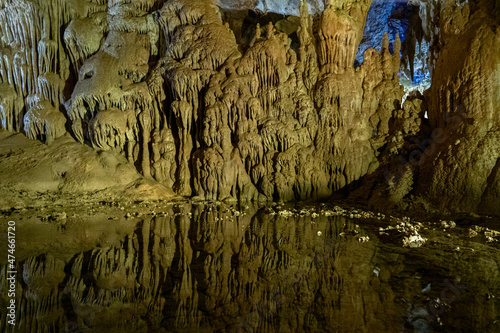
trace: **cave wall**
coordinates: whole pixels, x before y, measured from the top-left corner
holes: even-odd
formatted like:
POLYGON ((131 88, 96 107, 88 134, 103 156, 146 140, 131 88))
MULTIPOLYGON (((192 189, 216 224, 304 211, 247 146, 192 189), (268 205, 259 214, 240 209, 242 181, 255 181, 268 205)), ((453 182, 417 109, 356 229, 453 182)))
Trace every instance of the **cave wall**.
POLYGON ((499 40, 498 25, 500 21, 500 9, 494 1, 456 2, 421 1, 419 7, 419 21, 421 26, 412 25, 406 41, 415 46, 403 52, 403 63, 413 56, 419 64, 422 60, 416 52, 418 45, 428 44, 426 63, 432 77, 432 84, 421 97, 419 92, 410 93, 403 104, 404 113, 409 112, 409 119, 415 119, 416 123, 408 122, 407 116, 393 118, 394 131, 386 149, 379 158, 382 166, 357 190, 350 196, 352 200, 368 202, 378 207, 396 207, 413 210, 421 208, 438 213, 474 213, 500 215, 500 189, 498 185, 498 160, 500 156, 500 148, 498 140, 499 92, 500 87, 498 46, 499 40))
MULTIPOLYGON (((207 199, 241 198, 245 199, 284 200, 325 197, 357 180, 376 166, 376 150, 388 133, 388 122, 402 95, 396 74, 399 68, 399 51, 394 57, 388 52, 387 37, 383 44, 381 53, 370 50, 365 64, 356 71, 353 67, 357 46, 361 38, 369 2, 359 2, 340 7, 330 6, 320 15, 315 28, 304 2, 302 7, 299 36, 300 44, 297 52, 290 48, 290 42, 286 35, 275 30, 272 24, 257 28, 254 38, 244 53, 235 45, 233 33, 225 28, 216 13, 216 8, 204 7, 203 10, 211 10, 195 22, 182 22, 182 18, 189 15, 175 12, 176 8, 166 4, 160 12, 167 25, 160 24, 167 37, 166 75, 172 98, 172 113, 176 119, 179 141, 177 180, 174 188, 184 195, 194 194, 207 199), (193 29, 200 32, 191 35, 193 29)), ((197 16, 188 5, 181 10, 197 16)))
POLYGON ((500 7, 495 1, 478 1, 455 3, 429 3, 423 11, 432 17, 428 23, 435 26, 434 35, 433 53, 430 60, 434 62, 433 66, 432 85, 426 93, 426 99, 429 104, 429 120, 433 130, 424 159, 421 163, 421 175, 418 180, 418 191, 428 197, 430 201, 439 202, 439 206, 455 211, 477 211, 496 214, 500 214, 500 189, 499 185, 500 151, 500 52, 500 34, 497 29, 500 22, 500 7))
MULTIPOLYGON (((268 200, 288 200, 327 196, 360 178, 377 165, 376 152, 388 132, 388 121, 402 96, 396 74, 399 67, 399 51, 392 57, 385 37, 381 52, 368 49, 366 62, 359 68, 353 69, 357 46, 360 42, 370 1, 331 3, 314 21, 305 2, 300 3, 299 49, 292 49, 287 35, 276 30, 272 24, 256 28, 253 38, 244 50, 236 42, 234 34, 222 20, 217 5, 184 0, 172 1, 115 1, 54 3, 50 10, 61 7, 59 21, 51 20, 55 32, 41 32, 17 43, 26 34, 9 30, 15 27, 28 30, 47 29, 44 21, 28 20, 16 25, 9 24, 20 17, 20 2, 6 2, 2 11, 6 24, 2 33, 10 38, 3 49, 5 54, 16 52, 23 56, 24 66, 10 67, 11 61, 6 61, 2 75, 3 89, 9 91, 2 103, 6 129, 24 131, 28 136, 50 142, 68 129, 77 140, 99 149, 118 151, 126 156, 144 176, 153 178, 184 195, 195 195, 208 199, 234 198, 268 200), (29 70, 29 75, 13 75, 16 70, 29 70), (59 59, 48 59, 49 66, 42 60, 53 54, 59 59), (21 82, 28 77, 39 84, 21 82), (77 82, 70 88, 72 79, 77 82)), ((36 17, 43 5, 25 0, 23 6, 33 6, 34 10, 22 11, 36 17)), ((45 20, 54 15, 47 9, 45 20)))
POLYGON ((0 14, 0 118, 1 128, 16 131, 24 131, 28 137, 50 141, 66 132, 65 125, 66 119, 62 112, 63 93, 69 74, 69 67, 70 63, 62 43, 61 27, 69 21, 72 15, 70 4, 64 1, 1 1, 0 14))
MULTIPOLYGON (((300 5, 303 0, 218 0, 217 3, 220 8, 231 10, 255 10, 263 12, 270 12, 285 15, 291 15, 300 16, 300 5)), ((325 8, 328 2, 327 0, 309 0, 307 2, 311 13, 316 14, 321 13, 325 8)))
MULTIPOLYGON (((492 209, 498 202, 498 143, 496 133, 498 118, 498 32, 498 9, 492 1, 456 3, 430 1, 410 2, 414 11, 418 5, 418 19, 412 14, 405 43, 414 46, 401 52, 401 41, 396 31, 405 30, 398 26, 388 35, 384 33, 379 49, 366 48, 361 65, 355 64, 358 46, 368 40, 365 25, 371 1, 287 2, 198 2, 189 0, 93 1, 68 1, 2 0, 0 10, 0 125, 3 129, 25 133, 28 137, 50 143, 67 132, 81 143, 122 154, 145 176, 174 189, 178 194, 208 199, 286 200, 329 197, 332 193, 356 187, 382 163, 396 158, 409 138, 428 135, 421 129, 444 130, 446 139, 425 152, 431 157, 417 163, 406 176, 411 184, 398 200, 412 191, 429 196, 431 201, 445 198, 443 205, 469 210, 492 209), (296 15, 254 26, 249 36, 242 36, 237 24, 224 22, 219 6, 225 10, 259 8, 265 3, 269 12, 279 7, 283 13, 296 15), (414 63, 417 52, 419 61, 433 70, 433 85, 424 96, 413 94, 401 105, 404 93, 397 73, 414 63), (449 110, 458 114, 460 125, 458 129, 450 125, 453 116, 449 110), (425 110, 429 115, 429 121, 424 119, 425 110)), ((383 4, 376 2, 373 8, 387 12, 383 4)))

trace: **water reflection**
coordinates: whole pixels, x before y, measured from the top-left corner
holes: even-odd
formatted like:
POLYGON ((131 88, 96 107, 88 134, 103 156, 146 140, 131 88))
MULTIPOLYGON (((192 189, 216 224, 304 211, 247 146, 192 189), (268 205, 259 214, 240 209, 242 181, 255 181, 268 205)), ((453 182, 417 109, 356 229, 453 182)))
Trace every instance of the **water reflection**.
MULTIPOLYGON (((100 246, 59 256, 47 251, 26 257, 19 265, 18 293, 19 299, 17 332, 345 332, 411 332, 491 330, 499 327, 497 314, 499 291, 498 247, 484 247, 484 252, 453 252, 441 245, 407 250, 392 242, 379 239, 376 227, 356 224, 361 223, 340 216, 308 215, 290 217, 265 208, 239 208, 221 205, 181 204, 164 208, 161 213, 120 222, 135 226, 118 240, 106 242, 100 239, 100 246), (450 284, 457 286, 459 293, 454 294, 450 284), (371 237, 369 242, 360 242, 365 235, 371 237)), ((2 314, 1 331, 10 331, 2 314)), ((3 265, 1 286, 5 286, 5 265, 3 265)))

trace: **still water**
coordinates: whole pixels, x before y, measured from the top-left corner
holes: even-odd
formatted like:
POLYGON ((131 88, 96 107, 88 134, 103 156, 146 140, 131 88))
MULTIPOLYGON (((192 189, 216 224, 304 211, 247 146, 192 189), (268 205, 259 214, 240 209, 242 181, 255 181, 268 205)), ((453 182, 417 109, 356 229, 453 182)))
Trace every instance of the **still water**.
MULTIPOLYGON (((379 232, 397 224, 396 220, 374 218, 364 219, 343 216, 318 205, 309 207, 285 206, 252 207, 235 205, 178 203, 157 207, 135 207, 131 210, 115 210, 86 207, 69 209, 67 216, 42 210, 17 213, 1 217, 3 231, 10 220, 16 220, 16 326, 7 325, 8 262, 5 249, 1 259, 1 332, 500 332, 500 255, 498 239, 486 239, 481 229, 474 235, 471 225, 444 228, 440 222, 422 224, 420 232, 427 240, 421 247, 403 247, 402 236, 395 228, 390 232, 379 232)), ((7 244, 4 231, 0 243, 7 244)))

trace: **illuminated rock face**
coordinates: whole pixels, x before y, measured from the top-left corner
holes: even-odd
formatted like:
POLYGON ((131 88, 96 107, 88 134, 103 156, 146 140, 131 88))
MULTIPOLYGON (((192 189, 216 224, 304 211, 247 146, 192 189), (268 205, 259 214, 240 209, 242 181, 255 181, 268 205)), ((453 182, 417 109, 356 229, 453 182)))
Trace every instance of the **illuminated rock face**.
MULTIPOLYGON (((217 3, 221 8, 228 10, 258 10, 264 12, 271 12, 286 15, 292 15, 299 16, 301 0, 218 0, 217 3)), ((324 10, 326 0, 311 0, 307 1, 312 14, 317 14, 324 10)))
POLYGON ((369 3, 358 3, 340 8, 331 6, 322 13, 319 30, 314 29, 305 2, 302 6, 299 33, 300 44, 298 52, 291 49, 287 35, 275 31, 272 24, 257 28, 254 38, 244 53, 239 50, 232 33, 221 22, 214 7, 204 6, 202 10, 189 2, 171 1, 162 7, 159 21, 167 41, 167 55, 165 59, 166 78, 173 100, 171 107, 179 139, 177 180, 174 189, 185 195, 193 194, 208 199, 236 198, 266 200, 288 200, 327 196, 359 178, 376 166, 375 148, 370 139, 382 141, 388 133, 387 122, 395 107, 394 100, 400 100, 402 93, 395 75, 399 66, 399 53, 393 57, 384 44, 382 54, 372 52, 371 62, 356 71, 353 67, 355 52, 360 39, 369 3), (363 94, 373 99, 386 98, 391 103, 368 103, 363 106, 363 94), (383 82, 384 88, 379 91, 374 88, 383 82))
MULTIPOLYGON (((442 19, 431 18, 437 23, 433 39, 442 41, 440 49, 435 48, 432 58, 434 62, 433 83, 426 95, 429 105, 429 119, 435 134, 428 157, 422 164, 419 191, 449 210, 478 211, 485 213, 500 214, 500 149, 500 52, 500 35, 496 27, 500 17, 500 12, 493 2, 480 1, 475 5, 467 3, 443 5, 441 9, 442 19)), ((435 13, 437 9, 430 4, 426 12, 435 13)))
MULTIPOLYGON (((178 194, 210 199, 287 200, 327 197, 337 191, 357 186, 358 181, 379 167, 382 155, 398 154, 398 144, 419 135, 427 105, 431 129, 449 127, 442 120, 448 109, 463 106, 474 124, 458 131, 468 136, 452 147, 419 164, 427 176, 418 187, 420 193, 448 197, 458 203, 461 193, 470 198, 467 210, 494 206, 499 202, 495 152, 498 143, 494 137, 498 120, 498 55, 494 51, 498 45, 498 35, 492 27, 497 15, 488 1, 480 1, 478 5, 420 3, 419 22, 421 35, 411 37, 413 42, 422 37, 429 46, 429 68, 433 68, 434 85, 424 97, 412 97, 402 106, 403 89, 399 81, 401 43, 398 36, 383 36, 379 52, 369 47, 364 53, 364 62, 354 68, 358 46, 362 41, 366 18, 372 1, 275 1, 203 2, 191 0, 91 1, 24 0, 2 2, 0 13, 0 126, 4 129, 23 132, 29 137, 50 143, 67 131, 79 142, 122 154, 145 176, 174 189, 178 194), (228 11, 252 8, 298 15, 252 28, 250 36, 242 36, 242 22, 224 23, 218 5, 228 11), (472 178, 469 172, 461 171, 441 182, 458 164, 453 159, 468 161, 473 156, 478 159, 473 170, 483 170, 472 178), (484 143, 477 153, 463 156, 468 141, 484 143), (456 54, 465 54, 459 60, 452 60, 456 54), (463 192, 473 182, 473 190, 463 192)), ((404 67, 408 65, 408 51, 404 51, 404 67)), ((458 141, 459 133, 449 136, 458 141)))
POLYGON ((65 118, 61 112, 64 87, 69 75, 69 61, 61 40, 60 27, 70 21, 69 10, 65 1, 55 1, 46 2, 16 1, 2 1, 2 6, 0 10, 0 37, 0 128, 17 131, 24 130, 27 136, 34 139, 39 139, 49 142, 65 133, 65 118))
MULTIPOLYGON (((153 15, 164 37, 164 56, 148 76, 148 60, 158 49, 153 38, 157 33, 148 23, 147 15, 137 20, 125 5, 115 4, 113 11, 120 11, 120 5, 131 19, 125 22, 123 16, 108 17, 109 31, 99 51, 82 63, 79 69, 79 80, 67 105, 74 135, 82 142, 89 141, 96 148, 121 150, 144 174, 173 187, 177 193, 211 199, 287 200, 324 197, 360 178, 377 165, 376 150, 388 134, 388 121, 402 94, 397 78, 399 55, 391 56, 385 41, 381 53, 370 51, 370 60, 356 72, 353 67, 357 46, 361 37, 369 2, 329 6, 321 15, 319 29, 315 30, 306 3, 302 3, 299 35, 300 45, 298 52, 292 49, 287 35, 276 31, 272 24, 258 28, 247 50, 242 54, 231 30, 222 21, 216 6, 189 1, 168 1, 153 15)), ((80 59, 85 52, 79 49, 77 41, 72 57, 80 59)))

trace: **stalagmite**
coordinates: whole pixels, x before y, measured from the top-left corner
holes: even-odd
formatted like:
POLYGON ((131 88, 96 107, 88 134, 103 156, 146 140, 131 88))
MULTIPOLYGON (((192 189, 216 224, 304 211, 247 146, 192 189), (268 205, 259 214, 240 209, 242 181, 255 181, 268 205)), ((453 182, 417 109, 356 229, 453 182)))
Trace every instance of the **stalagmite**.
POLYGON ((29 110, 24 117, 24 128, 29 129, 26 133, 27 136, 32 139, 38 139, 46 143, 50 143, 55 139, 66 133, 66 119, 62 113, 51 105, 50 101, 46 100, 38 103, 29 110))
POLYGON ((16 90, 13 85, 6 83, 0 83, 0 120, 1 128, 12 131, 21 131, 22 127, 23 110, 24 108, 23 95, 19 96, 16 90))

